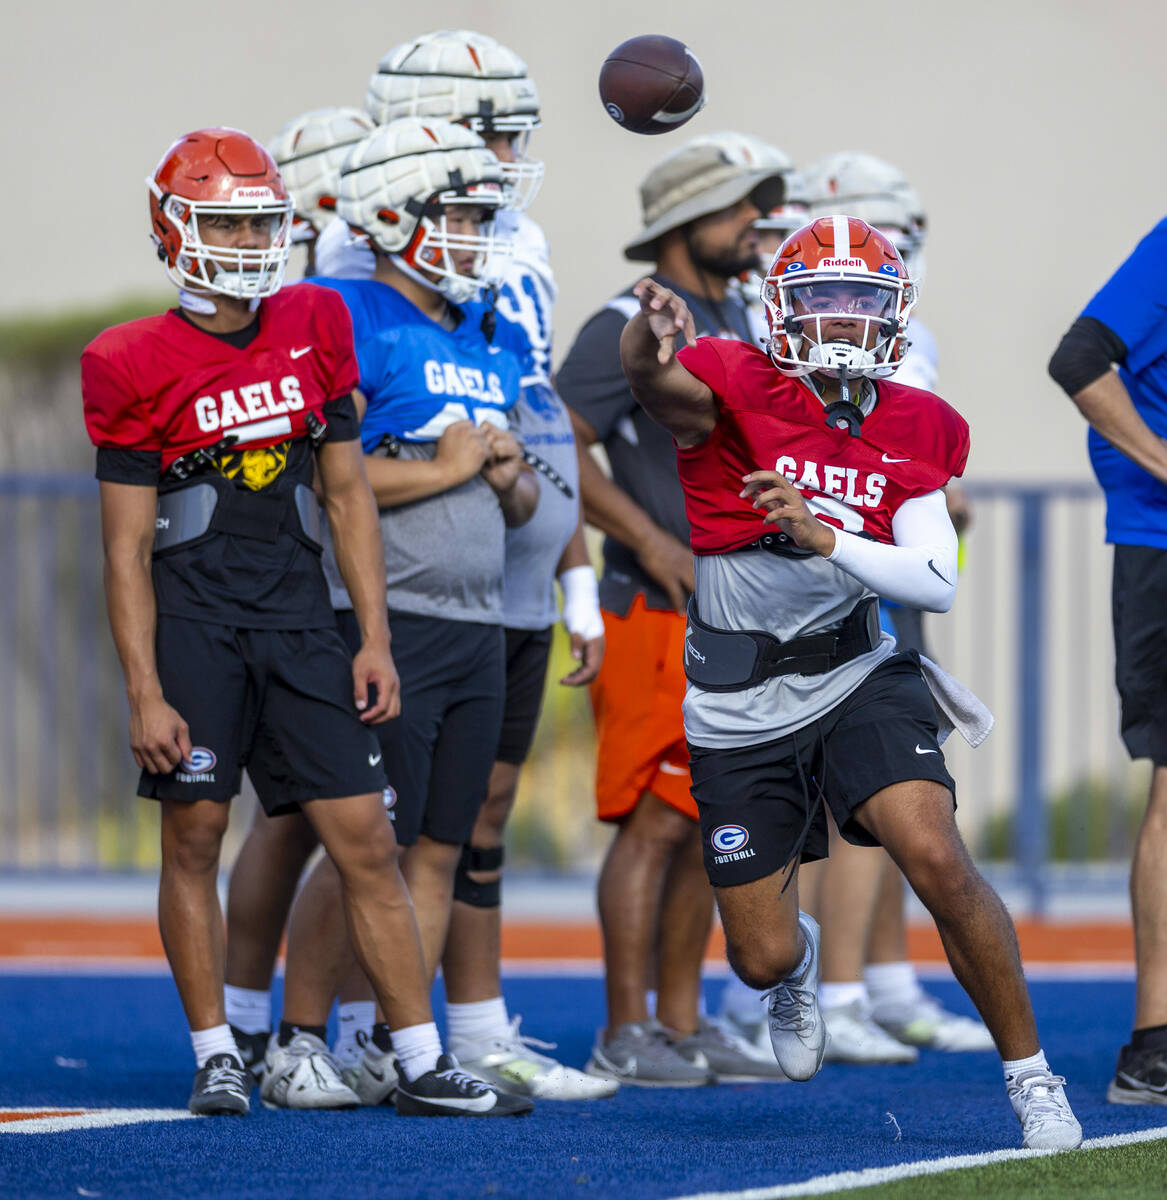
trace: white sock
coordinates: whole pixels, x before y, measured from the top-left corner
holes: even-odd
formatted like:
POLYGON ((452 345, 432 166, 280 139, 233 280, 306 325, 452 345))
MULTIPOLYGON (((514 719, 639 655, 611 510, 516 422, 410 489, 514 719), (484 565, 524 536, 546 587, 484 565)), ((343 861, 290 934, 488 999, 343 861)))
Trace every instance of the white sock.
POLYGON ((1039 1048, 1038 1052, 1031 1056, 1020 1060, 1003 1060, 1002 1064, 1007 1085, 1013 1083, 1019 1075, 1034 1070, 1041 1070, 1050 1071, 1043 1051, 1039 1048))
POLYGON ((210 1057, 223 1054, 229 1054, 242 1064, 242 1059, 228 1024, 223 1024, 212 1028, 191 1032, 191 1039, 198 1069, 202 1069, 210 1057))
POLYGON ((646 1007, 650 1020, 656 1018, 657 1010, 657 991, 653 989, 646 990, 646 1007))
POLYGON ((426 1023, 391 1031, 393 1050, 404 1074, 411 1083, 427 1072, 435 1069, 442 1049, 436 1025, 432 1021, 426 1023))
POLYGON ((224 989, 226 1015, 228 1023, 243 1032, 251 1034, 270 1032, 272 1028, 271 1013, 271 990, 255 990, 226 985, 224 989))
POLYGON ((864 967, 863 978, 873 1005, 877 1008, 887 1005, 907 1004, 916 1000, 922 993, 913 963, 903 962, 871 964, 864 967))
POLYGON ((358 1034, 362 1032, 366 1035, 366 1044, 371 1038, 371 1033, 375 1018, 376 1005, 374 1001, 355 1001, 338 1004, 338 1035, 333 1050, 335 1055, 344 1059, 355 1058, 361 1049, 361 1044, 358 1040, 358 1034))
POLYGON ((865 1009, 869 1004, 866 986, 863 982, 820 982, 818 996, 820 1008, 824 1010, 837 1008, 859 1002, 865 1009))
POLYGON ((462 1003, 446 1003, 448 1041, 450 1050, 457 1058, 461 1056, 472 1057, 471 1051, 480 1043, 497 1038, 507 1038, 510 1032, 505 1000, 501 996, 478 1002, 462 1003))
POLYGON ((784 978, 789 978, 791 975, 796 976, 800 976, 808 969, 812 957, 813 949, 810 938, 804 936, 804 950, 799 962, 792 972, 784 978))

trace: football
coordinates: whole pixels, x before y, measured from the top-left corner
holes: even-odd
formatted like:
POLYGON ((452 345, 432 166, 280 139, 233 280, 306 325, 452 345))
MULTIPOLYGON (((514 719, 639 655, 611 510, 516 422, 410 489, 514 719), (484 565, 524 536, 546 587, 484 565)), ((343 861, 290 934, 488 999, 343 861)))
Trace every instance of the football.
POLYGON ((676 39, 661 35, 644 35, 627 40, 615 48, 604 61, 599 76, 600 97, 609 116, 624 129, 634 133, 652 135, 664 133, 680 127, 693 117, 705 105, 704 82, 701 66, 688 47, 676 39))

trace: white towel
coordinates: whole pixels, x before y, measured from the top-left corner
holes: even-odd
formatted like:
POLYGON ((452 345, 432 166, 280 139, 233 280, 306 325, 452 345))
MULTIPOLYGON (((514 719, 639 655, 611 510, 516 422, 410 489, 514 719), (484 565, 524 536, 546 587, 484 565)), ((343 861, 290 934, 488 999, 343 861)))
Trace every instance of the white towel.
POLYGON ((982 743, 994 726, 994 717, 983 702, 967 687, 925 656, 919 655, 923 675, 938 709, 939 725, 938 742, 942 744, 955 728, 973 749, 982 743))

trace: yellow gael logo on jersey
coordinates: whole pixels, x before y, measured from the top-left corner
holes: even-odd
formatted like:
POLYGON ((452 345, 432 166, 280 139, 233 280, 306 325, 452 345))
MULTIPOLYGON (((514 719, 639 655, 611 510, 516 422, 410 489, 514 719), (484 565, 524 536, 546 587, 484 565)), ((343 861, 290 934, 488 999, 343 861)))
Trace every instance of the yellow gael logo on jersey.
POLYGON ((250 449, 240 452, 229 452, 220 456, 216 464, 219 471, 226 478, 243 483, 249 490, 258 491, 265 488, 281 475, 286 466, 290 440, 262 449, 250 449))

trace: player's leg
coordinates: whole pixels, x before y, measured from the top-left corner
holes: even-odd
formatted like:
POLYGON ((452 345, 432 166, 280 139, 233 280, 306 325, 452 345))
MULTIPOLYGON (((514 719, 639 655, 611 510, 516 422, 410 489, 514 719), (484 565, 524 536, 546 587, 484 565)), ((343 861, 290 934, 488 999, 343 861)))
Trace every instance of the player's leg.
POLYGON ((841 838, 832 821, 830 857, 815 869, 819 870, 817 907, 806 907, 818 918, 822 936, 822 975, 819 993, 819 1004, 829 1037, 825 1060, 860 1064, 911 1063, 918 1059, 918 1051, 894 1038, 873 1021, 870 1002, 863 974, 864 953, 874 918, 885 854, 876 847, 854 845, 841 838))
POLYGON ((190 1099, 191 1110, 200 1115, 247 1113, 252 1079, 244 1069, 225 1015, 223 996, 224 948, 223 918, 217 889, 221 840, 227 825, 229 802, 241 783, 240 762, 251 719, 247 661, 232 628, 162 616, 158 617, 156 642, 158 669, 164 695, 190 726, 193 759, 166 775, 141 774, 139 794, 161 801, 161 869, 158 913, 161 936, 190 1027, 197 1069, 190 1099))
POLYGON ((992 1051, 996 1049, 987 1027, 977 1018, 950 1011, 921 986, 915 967, 908 959, 904 877, 885 851, 879 850, 882 862, 879 890, 869 933, 863 975, 876 1023, 900 1042, 952 1052, 992 1051))
POLYGON ((1153 764, 1148 804, 1134 849, 1130 885, 1136 960, 1136 998, 1134 1024, 1130 1042, 1122 1047, 1107 1097, 1112 1103, 1167 1104, 1167 876, 1162 867, 1167 858, 1167 604, 1167 552, 1154 547, 1115 546, 1112 604, 1116 655, 1116 679, 1120 695, 1123 739, 1131 758, 1149 758, 1153 764))
POLYGON ((656 943, 657 1018, 675 1039, 684 1038, 696 1033, 699 1025, 701 990, 701 973, 713 919, 713 894, 705 874, 699 823, 691 820, 684 839, 674 846, 665 873, 656 943))
POLYGON ((309 824, 300 812, 270 819, 257 804, 251 828, 232 866, 227 899, 227 929, 225 983, 226 1015, 245 1065, 257 1076, 261 1073, 264 1055, 272 1029, 271 980, 289 912, 303 868, 318 842, 309 824))

